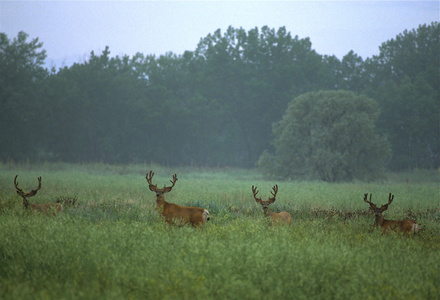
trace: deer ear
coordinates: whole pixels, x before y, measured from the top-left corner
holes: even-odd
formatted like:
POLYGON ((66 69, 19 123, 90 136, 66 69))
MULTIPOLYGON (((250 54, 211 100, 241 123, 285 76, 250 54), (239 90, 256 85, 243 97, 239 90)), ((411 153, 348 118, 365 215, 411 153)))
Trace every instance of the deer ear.
POLYGON ((163 192, 164 193, 170 192, 172 189, 172 187, 164 187, 163 192))
POLYGON ((156 192, 154 191, 156 191, 156 187, 155 187, 151 185, 149 185, 149 187, 150 191, 156 192))
POLYGON ((382 205, 380 209, 381 212, 383 212, 387 210, 388 208, 388 204, 384 204, 386 205, 382 205))

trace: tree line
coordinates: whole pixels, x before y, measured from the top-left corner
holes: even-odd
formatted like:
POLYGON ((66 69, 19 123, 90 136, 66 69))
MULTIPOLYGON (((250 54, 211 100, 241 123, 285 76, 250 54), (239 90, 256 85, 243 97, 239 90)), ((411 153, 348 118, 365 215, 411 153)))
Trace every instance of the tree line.
POLYGON ((160 56, 138 53, 133 56, 111 56, 109 47, 97 55, 92 51, 87 61, 51 70, 44 68, 46 53, 38 38, 31 39, 22 31, 13 39, 0 32, 0 161, 42 160, 76 162, 134 163, 152 162, 173 166, 182 165, 254 167, 262 154, 276 152, 276 123, 281 121, 290 102, 305 93, 324 91, 349 91, 357 95, 362 95, 377 102, 378 114, 374 121, 378 135, 384 137, 390 143, 390 154, 383 162, 389 170, 400 171, 415 168, 439 168, 440 137, 439 132, 439 88, 440 76, 439 47, 440 25, 435 22, 402 33, 379 46, 380 55, 364 59, 351 50, 341 60, 334 56, 322 55, 313 50, 310 39, 294 36, 283 27, 276 30, 266 26, 249 30, 230 27, 224 32, 218 30, 201 39, 195 50, 178 55, 170 52, 160 56))

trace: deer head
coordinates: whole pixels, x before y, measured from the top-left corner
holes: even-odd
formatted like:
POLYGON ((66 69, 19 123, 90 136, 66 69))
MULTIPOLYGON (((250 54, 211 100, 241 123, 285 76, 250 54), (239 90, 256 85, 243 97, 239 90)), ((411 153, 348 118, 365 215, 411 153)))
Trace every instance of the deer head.
POLYGON ((276 185, 274 186, 273 187, 271 193, 272 197, 269 197, 267 201, 264 201, 260 198, 262 197, 257 197, 258 192, 257 187, 252 186, 252 189, 255 201, 260 204, 262 205, 264 213, 267 214, 269 211, 269 205, 273 203, 276 199, 275 198, 278 191, 278 186, 276 185))
POLYGON ((41 176, 37 178, 39 183, 38 186, 35 190, 31 190, 31 191, 27 193, 22 190, 22 189, 18 187, 18 183, 17 179, 18 175, 16 175, 14 179, 14 185, 16 189, 17 194, 20 195, 23 199, 23 205, 26 210, 29 206, 29 198, 35 195, 36 195, 37 191, 41 189, 41 176))
POLYGON ((369 200, 367 200, 368 194, 364 194, 364 201, 370 205, 370 210, 371 210, 375 213, 375 217, 378 218, 383 217, 382 213, 388 209, 388 204, 389 206, 392 202, 394 198, 394 194, 393 196, 390 192, 389 197, 389 201, 388 203, 383 205, 379 208, 373 203, 371 201, 372 194, 370 194, 369 200))
POLYGON ((149 185, 150 192, 151 191, 152 191, 156 193, 156 196, 157 200, 162 199, 164 194, 170 192, 174 186, 177 180, 177 176, 175 173, 173 176, 173 180, 170 180, 170 181, 172 185, 168 187, 164 185, 165 186, 161 189, 157 187, 158 186, 152 183, 152 179, 154 175, 154 173, 155 172, 151 171, 150 172, 146 174, 146 179, 149 185))

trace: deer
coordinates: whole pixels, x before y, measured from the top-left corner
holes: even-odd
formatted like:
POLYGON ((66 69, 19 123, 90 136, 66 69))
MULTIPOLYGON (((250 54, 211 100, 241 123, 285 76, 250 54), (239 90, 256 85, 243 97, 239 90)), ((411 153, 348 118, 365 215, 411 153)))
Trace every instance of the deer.
POLYGON ((18 187, 18 183, 17 179, 18 175, 16 175, 14 179, 14 185, 16 189, 17 194, 23 198, 23 206, 25 210, 29 210, 29 208, 34 211, 36 211, 45 214, 55 214, 63 211, 62 205, 59 203, 51 202, 53 203, 39 204, 30 204, 29 202, 29 198, 35 196, 37 193, 41 188, 41 177, 42 176, 38 177, 38 186, 36 189, 32 190, 29 192, 25 192, 20 188, 18 187))
POLYGON ((276 201, 276 195, 278 191, 278 185, 273 186, 271 193, 272 197, 269 197, 267 201, 263 201, 260 196, 258 199, 257 196, 258 192, 257 187, 252 186, 252 190, 254 198, 257 203, 261 204, 263 209, 264 215, 266 217, 271 218, 271 223, 274 225, 281 224, 290 225, 291 223, 291 215, 288 213, 284 211, 279 213, 271 212, 269 209, 269 205, 276 201))
POLYGON ((394 196, 390 192, 389 197, 389 203, 382 205, 379 209, 375 204, 371 202, 372 194, 370 194, 369 200, 367 200, 368 194, 364 194, 364 201, 370 205, 370 210, 375 213, 375 222, 374 227, 382 227, 382 232, 385 233, 389 230, 397 232, 402 232, 406 234, 413 234, 417 233, 417 231, 422 229, 417 223, 410 219, 406 219, 401 221, 389 220, 384 219, 383 212, 387 210, 389 205, 393 202, 394 196))
POLYGON ((187 207, 181 206, 171 203, 165 201, 164 194, 170 192, 174 186, 177 180, 177 176, 175 173, 172 180, 170 180, 171 186, 165 186, 161 189, 156 186, 158 185, 151 182, 155 172, 151 171, 146 174, 146 179, 149 185, 150 191, 156 192, 156 208, 161 216, 165 218, 165 222, 169 224, 170 226, 174 223, 182 226, 189 223, 194 227, 200 226, 204 224, 211 219, 208 210, 198 207, 187 207))

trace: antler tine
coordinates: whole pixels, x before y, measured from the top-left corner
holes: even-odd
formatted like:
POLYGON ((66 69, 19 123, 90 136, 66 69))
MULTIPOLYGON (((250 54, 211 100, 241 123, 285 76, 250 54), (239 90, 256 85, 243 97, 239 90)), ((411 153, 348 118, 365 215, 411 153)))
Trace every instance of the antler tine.
POLYGON ((270 192, 272 196, 273 197, 269 197, 270 204, 271 203, 275 202, 276 199, 275 198, 278 191, 278 185, 276 185, 278 184, 274 185, 272 189, 273 191, 270 192))
POLYGON ((37 192, 37 191, 41 189, 41 177, 42 176, 38 177, 38 182, 39 182, 38 186, 35 190, 31 190, 28 194, 28 196, 34 196, 37 192))
POLYGON ((155 172, 151 171, 150 172, 146 174, 146 179, 149 184, 149 185, 153 186, 157 186, 152 183, 152 181, 153 175, 154 177, 154 173, 155 172))
POLYGON ((39 175, 38 180, 39 184, 36 190, 34 191, 39 191, 37 190, 41 189, 41 183, 42 177, 40 176, 39 175))
POLYGON ((31 196, 35 195, 37 192, 37 191, 41 189, 41 177, 42 176, 38 177, 38 185, 37 189, 31 191, 29 194, 31 194, 31 196))
POLYGON ((368 199, 368 193, 364 194, 364 200, 366 203, 370 203, 371 205, 371 193, 370 196, 370 201, 366 200, 368 199))
POLYGON ((375 204, 371 202, 372 195, 370 192, 370 198, 371 199, 367 200, 368 194, 367 192, 365 195, 364 193, 364 201, 369 204, 371 205, 369 206, 375 207, 377 206, 375 204))
POLYGON ((277 184, 271 189, 273 189, 273 193, 271 190, 271 193, 273 197, 274 198, 275 198, 278 191, 278 185, 277 184))
POLYGON ((22 189, 18 187, 18 183, 17 179, 18 175, 16 175, 14 179, 14 185, 16 189, 17 194, 21 196, 21 197, 25 197, 26 195, 26 194, 22 189))
POLYGON ((394 198, 394 194, 393 196, 390 192, 389 197, 389 203, 388 201, 387 205, 391 204, 394 198))
POLYGON ((257 186, 256 188, 253 184, 252 187, 253 195, 256 196, 257 195, 259 191, 257 190, 257 186))
POLYGON ((16 189, 22 191, 20 190, 22 189, 18 188, 18 184, 17 179, 18 175, 16 175, 14 179, 14 185, 16 189))
MULTIPOLYGON (((173 176, 173 180, 171 180, 169 181, 173 184, 168 188, 172 188, 175 184, 178 179, 177 180, 177 176, 175 173, 173 176)), ((164 184, 164 189, 166 187, 164 184)))
POLYGON ((257 198, 257 195, 259 191, 257 190, 257 186, 256 188, 253 184, 252 186, 252 190, 254 198, 258 203, 261 203, 261 198, 257 198))

